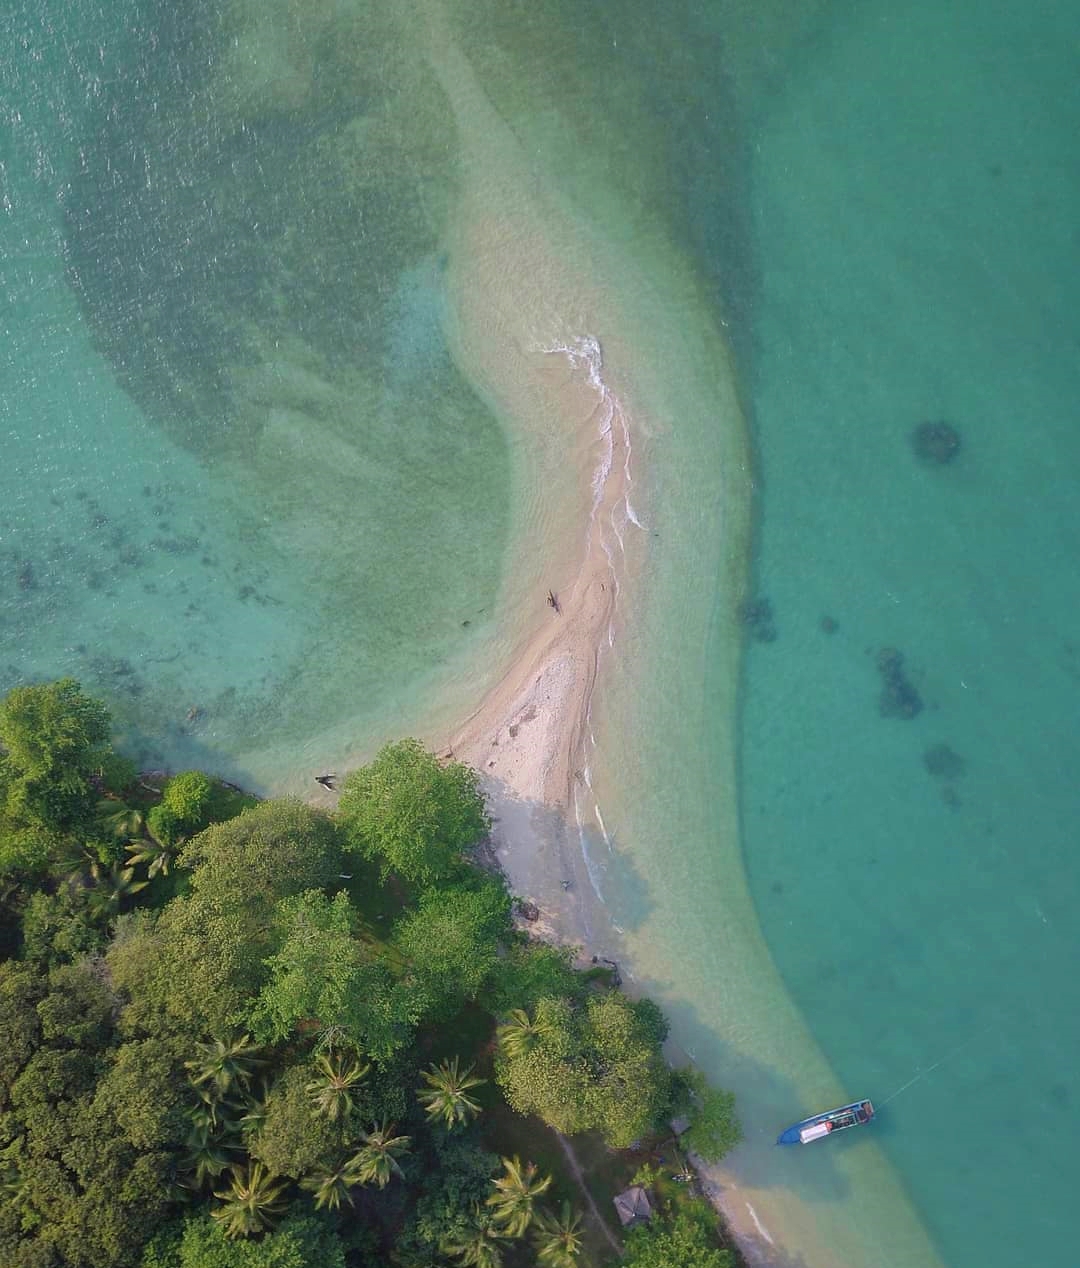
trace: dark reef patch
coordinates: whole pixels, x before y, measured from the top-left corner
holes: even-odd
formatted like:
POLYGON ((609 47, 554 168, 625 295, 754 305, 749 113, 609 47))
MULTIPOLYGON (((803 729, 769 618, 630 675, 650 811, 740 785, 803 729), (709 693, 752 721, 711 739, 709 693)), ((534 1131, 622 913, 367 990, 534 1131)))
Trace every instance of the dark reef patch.
POLYGON ((741 608, 741 621, 755 642, 770 643, 776 640, 777 635, 771 601, 763 597, 746 601, 741 608))
POLYGON ((936 778, 949 781, 962 777, 966 769, 966 761, 945 742, 928 747, 924 752, 923 759, 927 771, 936 778))
POLYGON ((883 687, 879 699, 879 709, 882 717, 914 718, 923 708, 921 697, 904 672, 902 653, 894 648, 883 648, 877 653, 876 664, 883 681, 883 687))
POLYGON ((924 421, 914 428, 911 434, 911 441, 914 452, 919 461, 926 465, 944 465, 954 460, 961 448, 961 440, 959 432, 954 426, 944 420, 924 421))

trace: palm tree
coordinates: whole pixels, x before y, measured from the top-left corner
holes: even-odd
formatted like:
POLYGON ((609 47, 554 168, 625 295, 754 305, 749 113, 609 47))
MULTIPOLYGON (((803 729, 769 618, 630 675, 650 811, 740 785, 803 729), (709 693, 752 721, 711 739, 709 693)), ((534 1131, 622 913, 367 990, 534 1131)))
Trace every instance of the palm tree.
POLYGON ((247 1033, 227 1041, 219 1039, 198 1045, 198 1058, 185 1063, 191 1083, 204 1094, 208 1092, 214 1101, 222 1100, 234 1086, 247 1089, 256 1070, 265 1063, 258 1045, 251 1042, 247 1033))
POLYGON ((265 1099, 247 1099, 242 1107, 246 1110, 239 1119, 239 1130, 248 1136, 254 1135, 263 1127, 267 1114, 267 1103, 265 1099))
POLYGON ((241 1113, 245 1105, 230 1098, 220 1097, 214 1084, 204 1084, 192 1089, 200 1100, 198 1104, 187 1109, 186 1113, 195 1130, 218 1136, 238 1136, 251 1115, 241 1113))
POLYGON ((526 1010, 518 1008, 510 1011, 507 1021, 497 1028, 497 1037, 501 1050, 508 1058, 515 1060, 528 1054, 546 1032, 546 1028, 530 1020, 526 1010))
POLYGON ((558 1216, 546 1211, 539 1211, 536 1217, 537 1228, 534 1233, 539 1263, 547 1268, 574 1268, 582 1249, 583 1240, 580 1232, 581 1216, 573 1210, 569 1202, 563 1202, 558 1216))
POLYGON ((501 1268, 503 1257, 502 1247, 506 1242, 493 1227, 489 1219, 478 1209, 475 1214, 475 1222, 457 1234, 449 1234, 441 1240, 439 1248, 445 1254, 455 1258, 468 1268, 501 1268))
POLYGON ((395 1174, 402 1178, 403 1174, 397 1158, 409 1152, 410 1136, 392 1136, 394 1127, 385 1121, 379 1126, 374 1126, 370 1132, 360 1132, 364 1143, 349 1162, 347 1170, 350 1184, 374 1184, 383 1189, 395 1174))
POLYGON ((251 1236, 270 1227, 274 1218, 284 1210, 286 1204, 282 1195, 289 1181, 270 1176, 262 1162, 253 1162, 246 1168, 234 1167, 228 1188, 213 1194, 224 1204, 210 1213, 223 1225, 226 1236, 231 1238, 251 1236))
POLYGON ((314 1063, 320 1075, 305 1086, 318 1109, 333 1123, 348 1116, 353 1108, 353 1091, 370 1069, 370 1065, 357 1060, 350 1062, 344 1057, 319 1054, 314 1063))
POLYGON ((516 1156, 513 1160, 503 1158, 504 1175, 493 1179, 492 1184, 496 1191, 488 1197, 487 1204, 493 1208, 494 1219, 503 1234, 510 1237, 521 1237, 532 1223, 536 1199, 551 1186, 551 1176, 538 1177, 536 1165, 531 1162, 523 1166, 516 1156))
POLYGON ((33 1195, 32 1188, 23 1175, 16 1160, 12 1158, 5 1158, 0 1174, 0 1193, 3 1197, 5 1204, 9 1204, 13 1211, 24 1207, 27 1214, 33 1210, 33 1195))
POLYGON ((231 1165, 229 1151, 233 1151, 238 1147, 224 1140, 224 1133, 218 1131, 200 1115, 192 1115, 192 1126, 186 1138, 187 1152, 180 1164, 184 1170, 193 1172, 197 1187, 202 1188, 210 1180, 215 1179, 231 1165))
POLYGON ((103 920, 110 919, 118 913, 123 902, 146 887, 148 881, 134 881, 134 867, 119 868, 116 864, 107 869, 95 859, 90 864, 88 873, 91 885, 87 898, 88 908, 94 917, 103 920))
POLYGON ((480 1112, 480 1105, 467 1094, 468 1089, 481 1085, 486 1081, 472 1076, 473 1065, 463 1072, 459 1071, 459 1059, 455 1056, 451 1062, 444 1061, 421 1075, 429 1087, 418 1092, 418 1099, 425 1107, 428 1117, 434 1120, 442 1120, 448 1129, 466 1124, 470 1118, 480 1112))
POLYGON ((163 844, 153 840, 133 840, 127 847, 129 865, 134 866, 144 863, 148 864, 147 877, 151 879, 158 875, 168 875, 176 850, 172 845, 163 844))
POLYGON ((321 1164, 299 1182, 301 1187, 313 1193, 315 1208, 338 1212, 343 1200, 351 1203, 350 1189, 353 1182, 349 1161, 343 1160, 333 1164, 327 1163, 321 1164))
POLYGON ((121 841, 132 841, 141 834, 144 823, 144 816, 141 811, 126 804, 118 799, 106 798, 98 801, 94 815, 95 824, 112 838, 121 841))

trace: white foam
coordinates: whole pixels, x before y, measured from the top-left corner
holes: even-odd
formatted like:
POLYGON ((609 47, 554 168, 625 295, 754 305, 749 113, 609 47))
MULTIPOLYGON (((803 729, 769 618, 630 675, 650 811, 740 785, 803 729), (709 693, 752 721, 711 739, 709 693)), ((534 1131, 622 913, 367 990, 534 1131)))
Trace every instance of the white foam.
MULTIPOLYGON (((602 453, 590 480, 593 498, 589 522, 589 532, 596 521, 613 463, 615 427, 619 430, 625 453, 623 464, 624 490, 611 509, 607 525, 602 525, 600 539, 610 568, 616 599, 619 592, 615 554, 625 555, 623 529, 627 523, 645 529, 630 500, 630 491, 633 486, 631 430, 627 416, 618 398, 603 379, 603 354, 599 341, 592 335, 579 335, 564 341, 560 340, 541 348, 545 353, 564 355, 574 369, 583 369, 597 397, 595 412, 602 453), (609 545, 607 529, 614 536, 616 547, 609 545)), ((609 647, 614 643, 614 632, 612 628, 609 632, 609 647)))
MULTIPOLYGON (((630 501, 630 491, 633 486, 631 428, 620 401, 603 379, 603 351, 597 338, 590 335, 579 335, 542 346, 543 353, 565 356, 574 370, 583 370, 597 398, 593 416, 596 420, 600 454, 590 482, 592 498, 587 535, 596 529, 607 561, 615 609, 620 595, 619 565, 625 557, 624 529, 628 523, 644 531, 644 527, 630 501), (606 523, 598 520, 613 467, 616 433, 624 447, 623 472, 623 490, 610 509, 606 523)), ((599 902, 604 903, 599 881, 600 870, 590 856, 577 786, 573 792, 574 813, 582 857, 591 888, 599 902)), ((594 796, 592 812, 609 852, 613 853, 613 845, 599 805, 594 796)), ((586 741, 592 750, 598 746, 591 724, 591 704, 586 705, 586 741)), ((592 792, 592 770, 588 762, 583 767, 583 784, 592 792)), ((616 626, 612 620, 607 627, 607 647, 614 647, 616 626)), ((597 647, 597 670, 603 648, 597 647)), ((613 927, 621 934, 623 930, 613 923, 613 927)))
POLYGON ((587 847, 587 838, 581 814, 578 793, 575 786, 573 796, 575 819, 578 832, 579 845, 583 861, 590 885, 597 899, 602 905, 606 905, 600 886, 596 868, 594 866, 587 847))
POLYGON ((770 1245, 775 1245, 774 1240, 760 1220, 756 1212, 751 1204, 748 1201, 745 1205, 760 1236, 770 1245))

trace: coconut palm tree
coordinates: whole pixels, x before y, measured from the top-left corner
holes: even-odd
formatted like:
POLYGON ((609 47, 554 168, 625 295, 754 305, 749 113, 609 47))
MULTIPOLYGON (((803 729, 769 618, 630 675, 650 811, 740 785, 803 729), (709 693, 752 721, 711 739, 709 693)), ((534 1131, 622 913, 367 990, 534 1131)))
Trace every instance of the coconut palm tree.
POLYGON ((350 1163, 347 1159, 333 1163, 322 1163, 300 1181, 301 1187, 313 1194, 315 1207, 337 1212, 343 1201, 352 1202, 350 1188, 354 1182, 351 1177, 350 1163))
POLYGON ((511 1010, 506 1021, 497 1028, 497 1037, 500 1048, 506 1057, 515 1060, 528 1054, 545 1033, 545 1028, 530 1019, 526 1010, 518 1008, 511 1010))
POLYGON ((215 1085, 211 1083, 192 1087, 199 1100, 197 1104, 187 1109, 186 1113, 193 1128, 215 1136, 227 1136, 238 1137, 248 1121, 248 1115, 242 1113, 247 1103, 220 1096, 215 1085))
POLYGON ((410 1136, 392 1136, 394 1127, 384 1120, 380 1126, 373 1126, 371 1131, 361 1133, 363 1144, 348 1164, 349 1184, 374 1184, 381 1188, 386 1187, 393 1175, 404 1176, 397 1159, 409 1152, 410 1136))
POLYGON ((267 1116, 267 1103, 265 1097, 262 1099, 248 1098, 241 1107, 246 1111, 240 1116, 238 1124, 239 1130, 246 1136, 251 1137, 261 1129, 267 1116))
POLYGON ((202 1093, 204 1089, 214 1101, 220 1101, 234 1088, 247 1088, 257 1069, 266 1063, 258 1045, 253 1043, 247 1033, 229 1040, 217 1039, 198 1045, 198 1057, 185 1063, 191 1084, 202 1093))
POLYGON ((87 896, 88 909, 94 917, 100 920, 109 920, 118 913, 125 900, 146 888, 148 881, 136 881, 134 867, 119 868, 116 864, 108 868, 95 859, 90 864, 88 871, 90 886, 87 896))
POLYGON ((536 1199, 551 1186, 551 1176, 538 1177, 537 1167, 532 1162, 523 1165, 516 1156, 513 1160, 503 1158, 504 1175, 495 1178, 492 1182, 495 1192, 488 1197, 487 1204, 493 1208, 493 1218, 502 1234, 514 1238, 522 1236, 533 1221, 536 1199))
POLYGON ((5 1204, 10 1206, 11 1210, 29 1213, 34 1208, 32 1187, 23 1175, 16 1160, 12 1158, 5 1158, 0 1174, 0 1193, 5 1204))
POLYGON ((282 1196, 289 1182, 270 1175, 262 1162, 251 1162, 248 1167, 234 1167, 228 1188, 215 1192, 214 1196, 221 1200, 222 1205, 211 1212, 213 1218, 222 1224, 227 1238, 247 1237, 263 1231, 271 1226, 275 1217, 285 1209, 286 1203, 282 1196))
POLYGON ((480 1112, 480 1105, 467 1094, 468 1089, 481 1085, 486 1081, 472 1075, 473 1065, 464 1071, 459 1071, 459 1059, 455 1056, 451 1062, 444 1061, 421 1075, 429 1087, 418 1092, 418 1099, 424 1106, 429 1119, 441 1120, 448 1129, 467 1123, 470 1118, 480 1112))
POLYGON ((225 1132, 217 1128, 200 1113, 191 1114, 192 1124, 186 1139, 187 1152, 181 1160, 182 1169, 193 1173, 197 1188, 201 1188, 224 1172, 232 1163, 229 1153, 239 1147, 228 1142, 225 1132))
POLYGON ((152 840, 133 840, 127 847, 129 865, 136 866, 144 863, 148 865, 147 877, 152 880, 156 875, 168 875, 175 856, 175 847, 152 840))
POLYGON ((350 1061, 343 1056, 321 1054, 314 1059, 318 1076, 306 1085, 306 1089, 317 1107, 332 1123, 348 1117, 353 1108, 353 1091, 370 1070, 370 1064, 356 1060, 350 1061))
POLYGON ((543 1210, 537 1213, 534 1236, 539 1264, 549 1268, 574 1268, 582 1249, 583 1239, 580 1231, 581 1215, 573 1210, 569 1202, 563 1202, 558 1215, 543 1210))
POLYGON ((459 1233, 448 1235, 441 1240, 439 1248, 443 1253, 456 1259, 467 1268, 501 1268, 505 1242, 486 1215, 479 1208, 475 1214, 475 1220, 459 1233))
POLYGON ((143 813, 118 799, 105 798, 97 802, 94 814, 95 826, 112 838, 124 842, 133 840, 141 834, 145 822, 143 813))

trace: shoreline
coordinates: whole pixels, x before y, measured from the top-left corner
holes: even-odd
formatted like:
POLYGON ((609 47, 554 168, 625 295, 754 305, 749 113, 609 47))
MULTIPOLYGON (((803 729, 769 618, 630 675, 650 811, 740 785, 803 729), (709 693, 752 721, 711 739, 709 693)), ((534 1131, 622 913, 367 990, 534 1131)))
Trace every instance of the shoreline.
MULTIPOLYGON (((577 949, 582 965, 625 962, 620 933, 591 881, 587 837, 594 828, 581 814, 582 790, 593 796, 588 755, 596 743, 591 724, 592 703, 605 653, 615 649, 618 600, 628 563, 619 521, 643 529, 631 506, 630 427, 618 401, 601 379, 602 353, 598 341, 589 339, 589 380, 598 393, 597 410, 607 410, 599 431, 608 451, 593 475, 593 499, 581 561, 569 588, 557 596, 558 608, 537 628, 475 710, 436 748, 440 758, 465 762, 477 771, 493 824, 484 854, 502 873, 513 896, 537 908, 529 920, 519 915, 516 921, 530 936, 577 949), (619 552, 613 551, 604 524, 612 525, 619 552)), ((723 1240, 742 1268, 766 1268, 774 1241, 751 1207, 752 1230, 732 1203, 724 1201, 725 1186, 703 1160, 688 1154, 700 1192, 716 1210, 723 1240)), ((695 1064, 692 1057, 672 1042, 668 1060, 673 1066, 695 1064)), ((591 807, 603 840, 610 845, 598 803, 591 807)), ((632 995, 641 994, 629 972, 621 987, 632 995)), ((562 348, 576 365, 582 357, 562 348)))

